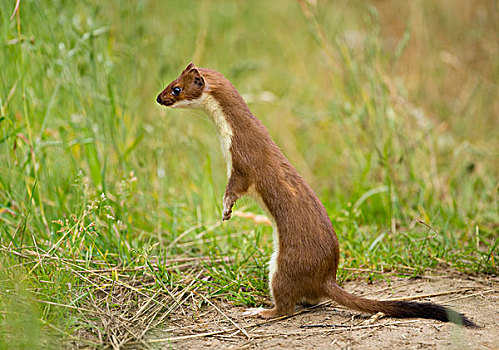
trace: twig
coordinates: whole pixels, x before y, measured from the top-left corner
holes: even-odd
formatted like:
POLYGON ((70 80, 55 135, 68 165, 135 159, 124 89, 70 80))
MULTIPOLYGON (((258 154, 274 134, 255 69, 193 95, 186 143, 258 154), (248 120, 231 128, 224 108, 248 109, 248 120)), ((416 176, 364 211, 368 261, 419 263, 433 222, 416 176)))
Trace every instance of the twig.
POLYGON ((371 273, 387 275, 409 275, 409 274, 401 272, 393 271, 380 271, 367 269, 357 268, 352 268, 342 267, 341 270, 351 271, 358 272, 371 273))
POLYGON ((465 288, 449 291, 441 292, 425 294, 409 296, 405 297, 382 299, 380 300, 387 301, 396 301, 409 300, 425 298, 431 297, 438 296, 453 294, 459 293, 467 291, 474 288, 470 287, 467 287, 469 288, 465 288))
POLYGON ((333 328, 340 327, 345 328, 349 328, 351 327, 346 325, 340 324, 341 325, 327 324, 311 324, 307 325, 300 325, 300 328, 333 328))
POLYGON ((473 297, 479 295, 487 294, 496 292, 495 293, 499 292, 499 290, 492 289, 490 290, 482 291, 474 293, 459 297, 456 297, 445 301, 442 303, 447 303, 459 300, 473 297))
POLYGON ((379 324, 375 324, 359 326, 355 326, 350 328, 339 328, 329 329, 325 331, 327 332, 331 332, 342 331, 349 330, 347 331, 354 330, 370 328, 380 327, 396 325, 400 325, 414 323, 423 322, 419 319, 416 320, 402 321, 394 322, 379 324))
POLYGON ((19 10, 20 2, 20 0, 17 0, 16 3, 15 8, 10 18, 11 21, 19 10))
POLYGON ((236 323, 220 309, 201 293, 191 292, 202 297, 204 300, 212 306, 221 314, 231 323, 238 329, 249 339, 251 339, 251 338, 244 328, 242 328, 236 323))
POLYGON ((230 332, 238 329, 234 327, 234 328, 229 329, 225 330, 221 330, 203 333, 195 334, 184 336, 165 338, 146 340, 146 342, 151 343, 155 343, 168 342, 181 340, 188 339, 203 337, 230 332))

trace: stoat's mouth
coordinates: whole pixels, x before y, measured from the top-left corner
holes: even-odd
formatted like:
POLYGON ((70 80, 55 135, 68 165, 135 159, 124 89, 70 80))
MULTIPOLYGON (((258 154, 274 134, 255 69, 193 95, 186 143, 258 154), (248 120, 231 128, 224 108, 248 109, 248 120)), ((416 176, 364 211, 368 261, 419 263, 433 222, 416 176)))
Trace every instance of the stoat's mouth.
POLYGON ((160 93, 157 97, 156 101, 161 105, 166 106, 172 106, 175 102, 174 100, 170 98, 164 99, 160 96, 162 95, 160 93))

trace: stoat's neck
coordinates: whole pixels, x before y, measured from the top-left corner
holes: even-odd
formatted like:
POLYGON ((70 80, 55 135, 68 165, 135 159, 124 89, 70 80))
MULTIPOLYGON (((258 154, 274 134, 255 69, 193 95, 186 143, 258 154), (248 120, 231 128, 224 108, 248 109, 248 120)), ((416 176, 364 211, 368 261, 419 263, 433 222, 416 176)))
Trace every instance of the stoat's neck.
POLYGON ((218 131, 222 152, 227 165, 227 175, 229 179, 232 172, 232 159, 230 149, 232 143, 233 131, 227 119, 219 102, 212 96, 208 93, 204 93, 201 98, 202 100, 202 107, 207 113, 210 117, 216 126, 218 131))

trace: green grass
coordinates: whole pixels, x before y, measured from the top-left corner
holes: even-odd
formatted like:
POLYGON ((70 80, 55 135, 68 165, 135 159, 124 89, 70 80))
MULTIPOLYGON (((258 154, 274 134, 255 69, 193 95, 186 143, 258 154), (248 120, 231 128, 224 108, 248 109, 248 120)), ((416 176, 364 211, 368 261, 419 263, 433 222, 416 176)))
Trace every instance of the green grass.
MULTIPOLYGON (((166 1, 62 2, 21 1, 19 14, 11 20, 14 2, 1 0, 0 9, 0 347, 59 347, 60 339, 92 345, 115 345, 112 335, 120 341, 138 341, 140 334, 165 321, 179 300, 194 307, 207 303, 198 295, 242 305, 255 305, 268 298, 266 265, 272 249, 271 228, 237 216, 220 226, 221 201, 225 183, 225 170, 214 128, 202 113, 166 110, 154 103, 157 93, 193 59, 197 65, 216 68, 235 84, 286 155, 310 183, 327 208, 339 237, 342 255, 339 279, 381 277, 377 273, 365 274, 348 268, 366 269, 413 276, 444 267, 471 273, 497 274, 499 211, 498 103, 497 6, 482 0, 461 8, 442 1, 422 1, 413 6, 390 0, 376 7, 360 1, 320 2, 317 8, 306 1, 276 1, 256 5, 251 2, 215 1, 180 2, 166 1), (135 336, 123 327, 126 318, 138 330, 135 336), (123 317, 110 323, 110 314, 123 317)), ((262 213, 255 204, 245 198, 237 206, 239 210, 262 213)))

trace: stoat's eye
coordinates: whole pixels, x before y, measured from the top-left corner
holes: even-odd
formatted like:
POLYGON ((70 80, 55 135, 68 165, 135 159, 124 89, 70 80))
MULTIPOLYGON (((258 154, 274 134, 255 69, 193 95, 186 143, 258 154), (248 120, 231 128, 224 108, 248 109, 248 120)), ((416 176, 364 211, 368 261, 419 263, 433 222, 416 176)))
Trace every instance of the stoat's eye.
POLYGON ((177 96, 175 95, 179 95, 182 90, 181 88, 177 86, 178 87, 175 87, 173 88, 171 94, 177 96))

